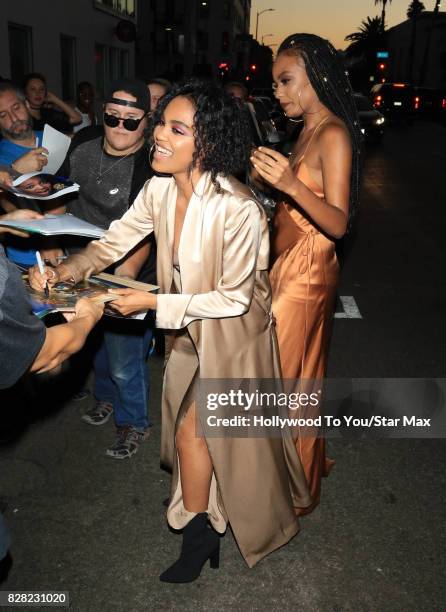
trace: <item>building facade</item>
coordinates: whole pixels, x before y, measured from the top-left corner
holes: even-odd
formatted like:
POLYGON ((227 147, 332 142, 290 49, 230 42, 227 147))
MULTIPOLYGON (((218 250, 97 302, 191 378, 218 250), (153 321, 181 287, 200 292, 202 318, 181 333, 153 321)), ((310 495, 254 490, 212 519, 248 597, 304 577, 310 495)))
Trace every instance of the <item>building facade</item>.
POLYGON ((49 0, 11 0, 2 2, 0 17, 0 76, 20 83, 24 74, 35 71, 41 73, 46 77, 49 89, 66 100, 74 100, 78 81, 89 81, 95 86, 98 98, 102 97, 104 90, 113 79, 121 76, 134 75, 135 57, 136 0, 77 0, 73 1, 49 0))
POLYGON ((407 20, 387 30, 387 43, 389 54, 389 74, 387 80, 408 82, 428 87, 446 89, 446 11, 440 11, 436 14, 429 11, 423 11, 415 22, 407 20))
POLYGON ((138 75, 157 77, 163 76, 177 81, 191 76, 218 77, 222 71, 228 73, 237 69, 246 69, 249 61, 249 49, 246 41, 249 35, 251 0, 140 0, 138 6, 138 35, 136 64, 138 75))

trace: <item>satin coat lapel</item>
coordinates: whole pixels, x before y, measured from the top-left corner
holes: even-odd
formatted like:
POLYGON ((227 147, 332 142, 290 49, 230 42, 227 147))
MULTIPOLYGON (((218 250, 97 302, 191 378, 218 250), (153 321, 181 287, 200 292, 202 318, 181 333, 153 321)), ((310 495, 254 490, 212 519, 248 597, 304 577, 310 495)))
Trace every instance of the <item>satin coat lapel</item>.
MULTIPOLYGON (((205 214, 208 197, 210 178, 210 173, 204 173, 201 177, 196 186, 188 205, 187 211, 185 216, 178 250, 178 254, 181 271, 183 293, 196 293, 202 291, 202 283, 203 267, 205 263, 203 260, 203 234, 205 219, 205 214)), ((206 245, 206 249, 212 250, 212 245, 206 245)))
POLYGON ((160 287, 160 293, 169 293, 171 288, 173 276, 173 260, 172 262, 175 212, 175 208, 177 193, 176 183, 172 177, 168 187, 161 198, 159 205, 159 229, 157 239, 157 280, 160 287))

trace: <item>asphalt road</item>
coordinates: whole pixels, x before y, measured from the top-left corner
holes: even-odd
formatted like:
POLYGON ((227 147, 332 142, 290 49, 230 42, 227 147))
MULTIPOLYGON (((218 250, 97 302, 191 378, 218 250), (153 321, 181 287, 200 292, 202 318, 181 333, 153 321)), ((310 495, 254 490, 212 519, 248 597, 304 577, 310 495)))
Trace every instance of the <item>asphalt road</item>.
MULTIPOLYGON (((113 426, 91 427, 79 421, 90 400, 47 407, 58 394, 52 383, 43 405, 36 402, 28 407, 32 418, 25 431, 0 448, 0 504, 13 533, 13 565, 2 590, 69 590, 72 611, 158 611, 289 610, 332 612, 357 611, 441 611, 446 601, 445 548, 445 440, 332 440, 328 445, 337 464, 324 484, 322 505, 310 516, 302 519, 302 532, 288 545, 267 558, 251 571, 245 566, 230 532, 224 537, 220 571, 205 568, 200 579, 189 585, 169 585, 158 582, 158 574, 177 558, 181 538, 169 532, 164 519, 162 501, 168 495, 169 477, 159 469, 159 420, 161 359, 150 359, 152 386, 151 409, 155 424, 153 434, 130 461, 112 461, 103 453, 113 437, 113 426)), ((344 264, 339 294, 354 299, 339 305, 340 317, 336 317, 329 364, 330 377, 443 377, 444 371, 446 281, 443 239, 445 222, 446 127, 421 122, 413 127, 389 131, 381 145, 368 150, 362 202, 355 234, 343 245, 344 264), (345 303, 353 305, 363 318, 345 318, 345 303)), ((13 414, 13 405, 1 408, 13 414)))

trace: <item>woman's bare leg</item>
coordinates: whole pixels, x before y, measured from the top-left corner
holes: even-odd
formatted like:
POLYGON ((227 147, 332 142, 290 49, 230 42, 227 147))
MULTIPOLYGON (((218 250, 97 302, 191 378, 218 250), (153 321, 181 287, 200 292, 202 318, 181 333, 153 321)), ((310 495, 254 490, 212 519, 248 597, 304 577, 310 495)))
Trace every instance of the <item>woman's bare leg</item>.
POLYGON ((185 416, 179 426, 176 436, 176 444, 178 452, 181 474, 181 482, 184 508, 188 511, 199 513, 208 511, 209 493, 213 469, 211 460, 204 437, 196 437, 196 413, 194 401, 188 409, 185 416))

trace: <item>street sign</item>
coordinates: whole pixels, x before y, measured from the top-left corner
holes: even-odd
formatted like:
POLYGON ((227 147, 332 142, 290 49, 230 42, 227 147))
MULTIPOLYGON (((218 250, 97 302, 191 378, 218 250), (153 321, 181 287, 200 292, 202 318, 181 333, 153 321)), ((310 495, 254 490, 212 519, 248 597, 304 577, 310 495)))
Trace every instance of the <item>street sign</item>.
POLYGON ((387 51, 377 51, 376 53, 376 57, 380 59, 388 59, 389 57, 389 52, 387 51))

